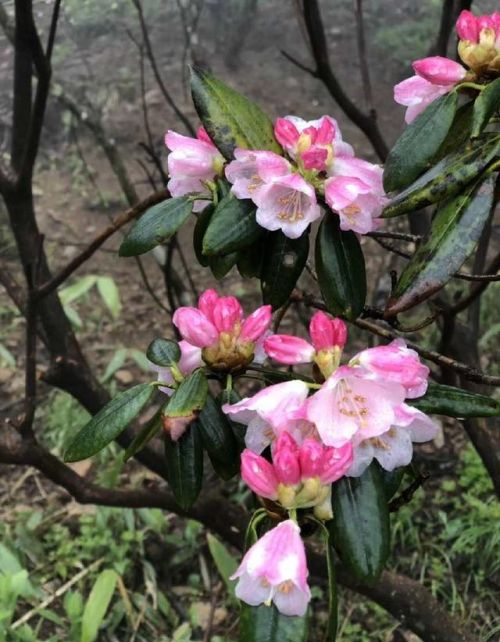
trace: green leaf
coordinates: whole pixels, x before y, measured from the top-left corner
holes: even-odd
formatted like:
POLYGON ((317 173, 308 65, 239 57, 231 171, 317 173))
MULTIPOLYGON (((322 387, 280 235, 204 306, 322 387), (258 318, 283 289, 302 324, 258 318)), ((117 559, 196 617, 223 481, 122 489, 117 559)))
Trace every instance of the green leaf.
POLYGON ((474 105, 472 132, 472 137, 477 137, 487 125, 490 119, 500 108, 500 77, 487 84, 476 99, 474 105))
POLYGON ((469 139, 471 135, 474 101, 471 101, 459 107, 456 113, 452 124, 445 139, 439 148, 436 154, 431 161, 431 165, 436 164, 445 157, 448 156, 464 146, 469 139))
POLYGON ((262 252, 262 247, 266 247, 268 234, 266 232, 256 243, 240 251, 237 263, 237 269, 241 276, 245 278, 261 278, 264 256, 264 252, 262 252))
POLYGON ((152 341, 148 347, 146 353, 147 358, 153 363, 159 366, 168 368, 177 363, 181 357, 181 351, 177 342, 161 338, 157 338, 152 341))
POLYGON ((82 618, 80 642, 94 642, 97 637, 99 628, 104 619, 116 587, 118 576, 115 571, 109 569, 101 572, 98 577, 91 591, 85 606, 82 618))
POLYGON ((462 389, 450 386, 434 384, 429 384, 426 394, 418 399, 412 399, 406 400, 409 404, 428 414, 439 414, 454 417, 463 418, 500 416, 500 402, 491 397, 478 394, 462 389))
POLYGON ((204 70, 194 66, 191 71, 191 88, 193 101, 199 117, 211 138, 222 154, 229 160, 233 158, 233 152, 236 147, 248 149, 267 150, 280 153, 281 149, 274 137, 272 122, 260 107, 204 70))
POLYGON ((329 531, 323 522, 319 522, 325 539, 325 551, 327 564, 328 578, 328 624, 326 638, 327 642, 335 642, 337 636, 338 624, 338 595, 334 563, 334 550, 329 531))
POLYGON ((204 406, 199 415, 196 423, 196 427, 200 432, 202 439, 203 445, 209 456, 215 471, 222 479, 227 480, 234 476, 240 470, 240 452, 229 421, 225 414, 223 413, 219 404, 211 395, 208 395, 204 406))
POLYGON ((139 413, 153 395, 155 388, 149 384, 145 383, 135 386, 119 394, 101 409, 76 435, 65 452, 64 461, 69 462, 83 460, 95 454, 116 438, 139 413))
POLYGON ((123 365, 128 355, 128 349, 122 347, 115 351, 112 358, 108 364, 104 373, 100 380, 102 384, 103 383, 109 380, 123 365))
POLYGON ((386 494, 387 502, 395 495, 399 488, 401 484, 405 472, 405 468, 401 467, 397 468, 392 471, 388 471, 379 466, 379 469, 386 494))
POLYGON ((128 232, 119 249, 119 255, 126 257, 140 255, 169 240, 182 226, 192 212, 193 203, 188 196, 168 199, 150 208, 133 226, 128 232))
POLYGON ((170 399, 163 413, 165 417, 186 417, 194 413, 201 411, 204 406, 207 399, 208 391, 208 383, 205 375, 202 369, 196 369, 190 376, 183 380, 170 399))
POLYGON ((303 617, 291 617, 283 615, 276 609, 274 605, 268 606, 264 605, 256 606, 250 606, 243 603, 240 614, 240 627, 239 642, 306 642, 308 638, 308 619, 307 615, 303 617))
POLYGON ((234 599, 235 597, 235 585, 234 581, 229 579, 231 575, 235 572, 238 566, 238 561, 216 537, 209 533, 208 532, 207 537, 208 546, 213 559, 218 571, 226 586, 229 595, 234 599))
POLYGON ((102 299, 114 319, 119 317, 122 307, 118 288, 114 279, 108 276, 97 277, 97 288, 102 299))
POLYGON ((370 583, 374 583, 382 571, 389 554, 390 532, 389 513, 385 490, 378 467, 374 461, 360 477, 344 477, 332 486, 332 503, 334 518, 329 524, 332 539, 343 561, 360 581, 370 583))
POLYGON ((203 238, 203 253, 207 256, 225 255, 248 246, 258 239, 263 233, 263 228, 256 223, 255 212, 255 206, 251 200, 237 199, 230 193, 217 204, 211 217, 203 238))
POLYGON ((6 365, 14 368, 16 364, 16 360, 13 354, 0 342, 0 363, 4 363, 6 365))
MULTIPOLYGON (((264 303, 272 305, 274 310, 286 303, 304 269, 309 253, 309 230, 306 230, 298 239, 287 238, 281 231, 276 231, 269 234, 262 252, 263 258, 261 277, 261 284, 264 303)), ((258 256, 254 260, 258 263, 258 256)))
POLYGON ((162 410, 160 408, 138 433, 129 445, 123 455, 123 460, 127 461, 137 453, 144 448, 146 444, 154 438, 162 429, 162 410))
POLYGON ((457 107, 458 98, 456 92, 451 92, 434 101, 411 123, 404 130, 387 157, 384 168, 384 187, 387 192, 399 190, 413 182, 427 167, 429 162, 436 153, 443 142, 452 124, 457 107))
POLYGON ((203 267, 207 267, 211 261, 203 254, 203 242, 204 236, 214 211, 214 205, 211 203, 206 207, 197 215, 197 219, 193 233, 193 246, 198 263, 203 267))
POLYGON ((60 290, 58 294, 62 304, 64 306, 80 298, 85 294, 93 287, 97 280, 96 275, 86 275, 70 285, 60 290))
POLYGON ((218 280, 222 279, 232 268, 237 262, 239 258, 239 252, 233 252, 223 256, 216 256, 210 257, 208 263, 214 277, 218 280))
POLYGON ((441 160, 427 172, 390 202, 383 211, 383 218, 389 218, 417 210, 434 203, 448 199, 461 192, 464 187, 476 179, 490 163, 500 156, 500 138, 499 134, 486 133, 462 149, 441 160))
POLYGON ((386 311, 387 315, 395 315, 416 305, 429 297, 445 285, 474 250, 490 214, 494 195, 495 178, 491 175, 478 185, 473 185, 464 192, 439 207, 432 221, 430 229, 403 271, 388 303, 386 311))
POLYGON ((175 443, 167 434, 165 436, 166 476, 178 504, 183 510, 188 510, 196 500, 201 489, 203 474, 203 449, 200 435, 195 424, 190 426, 182 436, 175 443))
POLYGON ((338 217, 329 213, 323 217, 316 239, 315 260, 319 286, 328 311, 333 314, 343 316, 349 319, 354 319, 362 312, 366 297, 366 280, 364 256, 355 232, 344 232, 340 230, 338 217))

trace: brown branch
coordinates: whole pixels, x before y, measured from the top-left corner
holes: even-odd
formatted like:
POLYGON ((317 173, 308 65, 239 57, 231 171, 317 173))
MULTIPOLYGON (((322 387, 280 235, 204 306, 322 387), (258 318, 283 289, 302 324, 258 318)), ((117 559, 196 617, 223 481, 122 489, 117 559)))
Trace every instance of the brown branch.
POLYGON ((21 286, 19 284, 1 258, 0 259, 0 283, 4 288, 11 299, 19 310, 21 312, 23 312, 26 304, 26 298, 21 286))
POLYGON ((39 287, 37 291, 37 297, 41 298, 53 291, 60 285, 99 249, 102 244, 118 230, 131 221, 139 217, 148 209, 152 206, 168 198, 168 194, 166 190, 161 190, 156 192, 139 202, 134 206, 116 218, 113 223, 104 230, 91 241, 87 247, 47 282, 39 287))
MULTIPOLYGON (((483 280, 472 287, 468 295, 450 307, 450 313, 455 315, 469 307, 485 290, 492 280, 499 280, 496 278, 494 279, 487 279, 483 280)), ((500 251, 492 260, 485 271, 492 276, 500 269, 500 251)))
POLYGON ((302 10, 316 67, 314 76, 322 81, 331 95, 351 121, 360 128, 370 141, 380 160, 384 161, 388 153, 388 149, 378 126, 375 113, 365 114, 354 104, 344 91, 333 71, 330 62, 325 32, 320 10, 318 0, 302 0, 302 10))

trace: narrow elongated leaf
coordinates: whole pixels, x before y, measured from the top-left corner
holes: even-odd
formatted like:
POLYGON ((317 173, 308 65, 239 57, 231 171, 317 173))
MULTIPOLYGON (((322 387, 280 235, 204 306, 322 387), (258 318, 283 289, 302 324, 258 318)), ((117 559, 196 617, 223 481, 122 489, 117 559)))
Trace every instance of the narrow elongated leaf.
POLYGON ((274 137, 272 122, 260 107, 206 71, 194 66, 191 71, 191 90, 194 104, 199 117, 211 138, 220 151, 228 160, 232 159, 233 152, 236 147, 248 149, 268 150, 280 153, 281 149, 274 137))
POLYGON ((405 470, 404 467, 397 468, 392 471, 388 471, 380 467, 379 468, 386 494, 387 502, 395 495, 399 488, 403 479, 405 470))
POLYGON ((92 589, 83 611, 81 627, 81 642, 94 642, 97 637, 98 631, 104 619, 116 587, 118 576, 115 571, 109 569, 101 572, 98 577, 92 589))
POLYGON ((476 99, 474 105, 474 109, 472 131, 472 136, 477 138, 496 111, 500 110, 500 78, 498 78, 491 82, 484 88, 476 99))
POLYGON ((214 256, 209 258, 208 264, 212 273, 217 280, 221 279, 228 274, 231 269, 236 265, 239 258, 239 252, 230 252, 232 253, 222 256, 214 256))
POLYGON ((123 456, 124 461, 126 461, 132 457, 138 452, 144 448, 146 444, 160 432, 162 428, 162 410, 160 409, 155 414, 138 433, 126 450, 123 456))
POLYGON ((479 176, 491 162, 500 157, 500 138, 499 134, 486 133, 476 140, 467 145, 465 149, 457 151, 440 161, 407 189, 402 192, 387 205, 382 216, 388 218, 404 214, 450 198, 459 193, 479 176))
POLYGON ((227 480, 234 476, 240 470, 240 453, 237 442, 228 419, 222 411, 218 402, 210 395, 208 395, 204 406, 197 420, 197 428, 199 429, 204 447, 208 454, 215 470, 222 479, 227 480))
POLYGON ((179 346, 176 341, 158 338, 152 341, 148 347, 146 354, 147 358, 153 363, 162 367, 170 367, 178 362, 181 357, 181 351, 179 346))
POLYGON ((172 396, 163 414, 168 417, 184 417, 201 410, 204 406, 207 398, 208 390, 208 383, 203 370, 198 369, 185 379, 181 383, 172 396))
POLYGON ((272 305, 273 309, 277 309, 287 301, 305 266, 309 252, 309 239, 308 230, 297 239, 291 239, 287 237, 279 230, 268 235, 266 244, 263 250, 263 262, 261 276, 261 284, 264 303, 272 305))
POLYGON ((354 232, 344 232, 340 230, 338 217, 334 215, 326 215, 321 223, 316 240, 315 261, 319 286, 328 311, 335 315, 340 315, 353 320, 362 312, 366 297, 366 279, 364 257, 358 240, 354 232))
POLYGON ((255 220, 255 205, 249 200, 237 199, 230 193, 217 204, 211 217, 203 238, 203 253, 207 256, 225 255, 248 246, 258 239, 263 233, 263 229, 255 220))
POLYGON ((97 278, 97 288, 101 297, 114 319, 118 318, 122 308, 118 288, 114 279, 108 276, 102 276, 97 278))
POLYGON ((430 230, 403 271, 387 306, 386 315, 395 315, 414 306, 429 297, 446 284, 473 251, 479 239, 484 226, 490 215, 494 192, 495 178, 490 175, 480 184, 472 187, 440 207, 433 219, 430 230))
POLYGON ((267 246, 267 241, 268 233, 265 232, 263 236, 254 244, 240 251, 237 264, 238 271, 243 278, 261 278, 264 255, 262 248, 267 246))
POLYGON ((165 435, 166 476, 178 504, 183 510, 189 509, 196 500, 201 489, 203 474, 203 451, 200 434, 193 423, 177 441, 172 441, 169 435, 165 435))
POLYGON ((214 209, 214 205, 210 204, 201 211, 198 215, 193 234, 193 246, 198 263, 203 267, 207 267, 210 261, 203 253, 203 239, 207 228, 210 222, 214 209))
POLYGON ((76 435, 65 452, 64 460, 68 462, 78 461, 89 457, 98 452, 117 437, 138 414, 150 399, 156 389, 149 384, 145 383, 135 386, 119 394, 95 415, 76 435))
POLYGON ((434 384, 429 384, 426 394, 422 398, 407 400, 409 404, 428 414, 439 414, 454 417, 463 418, 500 416, 500 403, 492 397, 481 395, 462 389, 450 386, 434 384))
POLYGON ((360 477, 344 477, 333 485, 332 500, 334 519, 329 523, 332 540, 343 561, 361 582, 375 582, 382 571, 389 553, 390 535, 389 513, 385 490, 377 464, 373 462, 360 477))
POLYGON ((458 98, 455 92, 451 92, 434 101, 410 124, 405 129, 390 152, 384 166, 384 187, 387 192, 400 190, 411 183, 427 168, 428 164, 443 142, 452 124, 457 107, 458 98))
POLYGON ((308 620, 307 615, 303 617, 289 617, 281 614, 273 605, 269 606, 264 605, 256 606, 250 606, 243 603, 240 615, 240 629, 239 642, 306 642, 308 638, 308 620))
POLYGON ((431 161, 431 165, 434 165, 447 156, 449 156, 455 152, 460 148, 463 148, 465 144, 471 136, 473 114, 474 108, 474 101, 472 100, 467 103, 459 107, 456 113, 452 124, 445 139, 436 154, 431 161))
POLYGON ((191 213, 193 204, 189 197, 181 197, 168 199, 150 208, 133 226, 127 234, 119 249, 119 255, 124 257, 140 255, 167 241, 180 229, 191 213))
POLYGON ((238 566, 238 562, 234 556, 229 551, 223 543, 219 541, 216 537, 208 533, 207 538, 208 546, 213 559, 218 571, 226 586, 228 592, 232 599, 235 599, 235 585, 234 581, 229 579, 231 575, 235 572, 238 566))

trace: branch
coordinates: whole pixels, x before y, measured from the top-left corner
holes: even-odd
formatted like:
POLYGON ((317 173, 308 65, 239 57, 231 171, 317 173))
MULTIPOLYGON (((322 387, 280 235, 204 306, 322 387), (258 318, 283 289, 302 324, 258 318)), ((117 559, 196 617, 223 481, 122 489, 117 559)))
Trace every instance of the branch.
POLYGON ((361 129, 370 141, 380 160, 384 161, 388 153, 388 149, 377 124, 375 111, 368 115, 364 114, 350 99, 344 91, 334 73, 330 64, 326 38, 319 5, 317 0, 302 0, 302 9, 316 68, 314 75, 323 82, 331 95, 351 121, 361 129))
POLYGON ((78 255, 71 261, 57 274, 49 281, 38 288, 37 293, 38 298, 44 297, 54 290, 66 280, 71 274, 94 254, 106 240, 112 236, 115 232, 131 221, 139 217, 148 209, 152 206, 168 198, 168 194, 166 190, 161 190, 156 192, 139 202, 134 206, 116 218, 114 222, 104 230, 78 255))

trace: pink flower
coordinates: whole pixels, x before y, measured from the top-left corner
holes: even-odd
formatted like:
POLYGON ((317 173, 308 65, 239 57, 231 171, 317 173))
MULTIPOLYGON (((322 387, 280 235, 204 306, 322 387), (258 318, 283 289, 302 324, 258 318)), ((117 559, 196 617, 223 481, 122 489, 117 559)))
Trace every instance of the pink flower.
POLYGON ((236 596, 241 600, 251 605, 274 602, 277 609, 286 616, 304 616, 311 596, 307 581, 308 573, 304 545, 300 535, 300 529, 294 521, 287 520, 270 530, 247 551, 239 567, 230 579, 239 579, 235 590, 236 596))
POLYGON ((330 208, 338 213, 340 220, 340 229, 345 230, 351 230, 360 234, 365 234, 377 228, 382 222, 381 215, 383 208, 387 202, 386 198, 375 194, 372 187, 358 178, 341 176, 327 179, 325 183, 325 197, 330 208))
POLYGON ((457 32, 459 36, 458 52, 461 59, 474 71, 479 74, 486 72, 493 72, 498 73, 500 69, 500 13, 495 13, 488 15, 474 16, 470 11, 464 10, 459 16, 456 24, 457 32))
POLYGON ((244 320, 241 305, 235 297, 220 297, 215 290, 207 290, 200 296, 198 308, 190 307, 181 307, 176 310, 173 316, 173 321, 183 338, 190 343, 203 349, 202 357, 212 368, 228 371, 244 366, 252 361, 258 342, 266 334, 272 318, 271 306, 261 306, 244 320))
POLYGON ((479 27, 477 19, 471 11, 467 10, 462 10, 456 22, 456 29, 458 37, 462 40, 466 40, 477 44, 479 40, 479 27))
POLYGON ((415 61, 413 65, 417 74, 401 82, 394 87, 394 100, 398 103, 408 107, 405 117, 406 122, 409 123, 431 103, 437 98, 447 93, 459 82, 465 78, 467 72, 465 68, 454 61, 438 56, 415 61))
POLYGON ((257 206, 256 219, 259 225, 271 231, 280 229, 288 238, 298 238, 312 222, 320 217, 321 211, 317 201, 314 188, 303 178, 298 174, 278 175, 258 189, 253 198, 257 206))
POLYGON ((235 160, 231 162, 226 166, 225 173, 227 179, 233 185, 231 190, 237 198, 244 199, 248 198, 253 199, 258 191, 265 183, 263 176, 270 177, 274 177, 289 174, 291 169, 290 163, 284 158, 272 152, 264 151, 255 151, 237 148, 234 152, 235 160))
POLYGON ((292 365, 315 362, 327 378, 339 364, 341 354, 347 338, 347 327, 341 319, 333 318, 321 311, 314 313, 309 326, 312 344, 301 338, 289 335, 270 335, 264 342, 264 348, 268 356, 280 363, 292 365))
POLYGON ((282 431, 289 431, 299 443, 314 432, 313 426, 305 421, 301 415, 301 410, 308 395, 309 389, 305 382, 298 380, 293 380, 264 388, 252 397, 247 397, 234 404, 224 404, 221 409, 233 420, 248 426, 245 437, 246 447, 257 453, 261 453, 282 431))
MULTIPOLYGON (((180 372, 185 376, 189 375, 197 368, 203 364, 200 348, 191 344, 183 340, 178 343, 181 350, 181 356, 178 365, 180 372)), ((161 367, 149 361, 150 368, 158 373, 158 381, 164 382, 168 385, 175 383, 170 368, 161 367)), ((173 389, 168 387, 159 387, 160 391, 170 396, 173 392, 173 389)))
POLYGON ((241 458, 241 476, 243 480, 257 495, 273 500, 277 499, 278 480, 273 465, 261 456, 246 448, 242 453, 241 458))
POLYGON ((354 177, 360 180, 371 188, 373 194, 379 196, 385 196, 383 185, 383 169, 380 165, 374 164, 359 158, 352 156, 341 156, 336 158, 329 174, 331 176, 354 177))
POLYGON ((380 380, 384 380, 401 384, 405 389, 407 398, 414 398, 422 396, 426 392, 429 374, 429 368, 422 363, 417 352, 408 348, 403 339, 397 339, 386 345, 364 350, 354 357, 351 363, 358 363, 380 380))
POLYGON ((352 465, 346 475, 356 477, 361 475, 372 461, 374 457, 385 470, 391 471, 396 468, 408 465, 411 461, 413 454, 413 447, 412 442, 424 442, 434 439, 438 432, 438 425, 429 417, 417 409, 402 403, 395 411, 395 423, 389 430, 375 438, 370 438, 362 441, 354 448, 354 457, 352 465))
MULTIPOLYGON (((172 196, 177 197, 192 193, 208 194, 209 192, 203 182, 213 180, 215 176, 221 173, 224 163, 224 159, 212 142, 203 128, 199 128, 196 139, 181 135, 171 130, 168 131, 165 137, 165 144, 171 151, 167 160, 169 179, 167 186, 172 196)), ((194 211, 204 208, 205 201, 195 201, 194 211)))
POLYGON ((340 447, 351 441, 355 445, 365 439, 383 434, 393 425, 395 418, 395 410, 405 399, 405 389, 399 383, 369 379, 367 373, 361 368, 355 368, 348 366, 341 366, 326 380, 321 389, 309 398, 305 406, 305 418, 315 425, 322 441, 329 446, 340 447))

